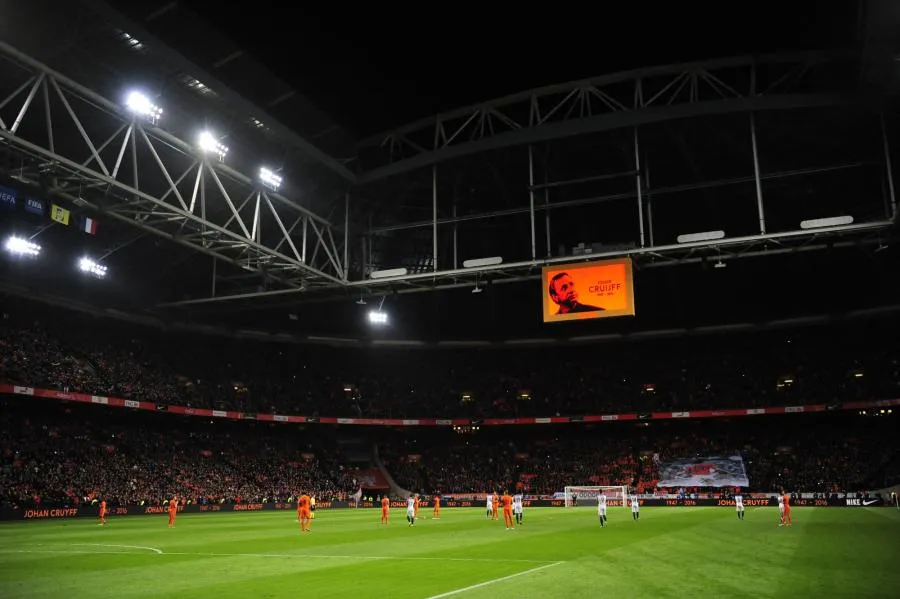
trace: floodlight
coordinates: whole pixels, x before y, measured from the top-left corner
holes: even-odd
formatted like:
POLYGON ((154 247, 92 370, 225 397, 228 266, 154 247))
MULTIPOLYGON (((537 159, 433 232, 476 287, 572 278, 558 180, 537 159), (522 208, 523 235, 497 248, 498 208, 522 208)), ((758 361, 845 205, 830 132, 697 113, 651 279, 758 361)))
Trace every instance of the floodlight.
POLYGON ((386 324, 388 320, 387 313, 380 311, 373 310, 368 313, 368 318, 370 323, 378 325, 386 324))
POLYGON ((154 123, 161 117, 163 110, 152 102, 147 96, 137 91, 133 91, 126 97, 126 105, 129 110, 135 114, 146 118, 154 123))
POLYGON ((204 152, 216 154, 220 160, 223 160, 228 151, 228 148, 218 141, 218 140, 210 131, 205 131, 200 134, 198 141, 199 148, 204 152))
POLYGON ((270 169, 263 167, 260 170, 259 175, 260 181, 265 185, 275 191, 279 188, 282 182, 282 177, 270 169))
POLYGON ((107 267, 96 262, 90 258, 84 257, 79 260, 78 266, 81 271, 96 277, 99 278, 104 278, 107 272, 107 267))
POLYGON ((13 236, 8 238, 5 245, 6 250, 13 254, 24 256, 35 257, 39 255, 41 250, 40 246, 26 239, 13 236))

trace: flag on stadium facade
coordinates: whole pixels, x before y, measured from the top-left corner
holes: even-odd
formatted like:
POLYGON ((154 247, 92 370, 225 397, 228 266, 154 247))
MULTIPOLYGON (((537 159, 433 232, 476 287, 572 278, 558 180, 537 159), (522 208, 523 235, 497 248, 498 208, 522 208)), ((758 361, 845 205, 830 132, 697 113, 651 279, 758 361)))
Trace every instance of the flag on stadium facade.
POLYGON ((30 197, 26 197, 24 201, 24 208, 25 212, 38 216, 44 216, 45 212, 45 204, 43 200, 39 198, 30 197))
POLYGON ((70 211, 55 204, 51 204, 50 218, 54 221, 64 225, 69 225, 70 215, 70 211))
POLYGON ((17 195, 16 190, 4 187, 0 187, 0 209, 9 210, 14 210, 16 206, 16 199, 17 195))
POLYGON ((84 217, 81 222, 80 227, 82 231, 91 235, 96 235, 98 225, 97 221, 93 219, 88 217, 84 217))

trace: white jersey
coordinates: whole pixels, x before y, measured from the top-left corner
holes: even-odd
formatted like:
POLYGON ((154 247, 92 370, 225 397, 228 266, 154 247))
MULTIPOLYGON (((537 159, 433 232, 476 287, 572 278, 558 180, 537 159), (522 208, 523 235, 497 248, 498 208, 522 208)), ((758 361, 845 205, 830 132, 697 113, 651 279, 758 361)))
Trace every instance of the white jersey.
POLYGON ((415 499, 413 496, 409 496, 407 500, 407 514, 412 516, 415 512, 415 499))
POLYGON ((779 494, 777 498, 778 502, 778 505, 780 512, 784 512, 785 507, 784 504, 784 500, 783 495, 779 494))
POLYGON ((519 514, 523 513, 523 497, 520 493, 513 496, 513 513, 519 514))
POLYGON ((734 499, 735 499, 736 508, 739 510, 743 510, 744 509, 743 500, 743 496, 741 495, 735 495, 734 499))
POLYGON ((631 498, 631 508, 632 512, 638 512, 639 510, 639 499, 636 495, 631 498))
POLYGON ((489 511, 493 509, 493 495, 489 494, 488 494, 486 498, 486 507, 489 511))
POLYGON ((606 515, 607 505, 607 498, 605 494, 600 494, 598 497, 598 515, 606 515))

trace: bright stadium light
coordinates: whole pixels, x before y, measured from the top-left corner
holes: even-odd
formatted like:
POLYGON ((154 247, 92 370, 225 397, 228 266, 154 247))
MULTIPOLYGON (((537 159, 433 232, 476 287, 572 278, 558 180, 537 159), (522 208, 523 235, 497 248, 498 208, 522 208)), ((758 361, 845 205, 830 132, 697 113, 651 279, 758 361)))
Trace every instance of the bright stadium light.
POLYGON ((266 167, 262 167, 259 173, 260 181, 266 186, 270 188, 274 191, 277 191, 283 181, 282 177, 266 167))
POLYGON ((131 91, 126 98, 126 105, 129 110, 135 114, 146 118, 154 124, 158 121, 162 114, 163 110, 152 102, 146 95, 136 91, 131 91))
POLYGON ((387 313, 383 312, 380 310, 373 310, 368 313, 368 319, 371 324, 378 325, 382 325, 387 324, 388 320, 387 313))
POLYGON ((210 131, 205 131, 200 134, 198 141, 199 148, 204 152, 216 154, 220 161, 224 159, 228 151, 228 148, 218 141, 218 140, 210 131))
POLYGON ((39 255, 41 250, 40 246, 26 239, 14 236, 8 238, 5 245, 6 250, 15 255, 34 257, 39 255))
POLYGON ((79 260, 78 266, 81 271, 96 277, 99 278, 104 278, 107 272, 107 267, 98 263, 88 257, 84 257, 79 260))

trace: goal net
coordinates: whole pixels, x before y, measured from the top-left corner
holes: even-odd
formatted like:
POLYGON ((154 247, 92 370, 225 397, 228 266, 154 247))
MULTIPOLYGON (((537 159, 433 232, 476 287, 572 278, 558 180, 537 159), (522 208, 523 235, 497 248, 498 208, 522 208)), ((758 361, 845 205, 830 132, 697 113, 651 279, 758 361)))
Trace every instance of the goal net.
POLYGON ((607 505, 610 507, 620 506, 627 507, 627 486, 566 486, 564 490, 565 507, 588 506, 596 507, 599 495, 604 494, 607 498, 607 505))

